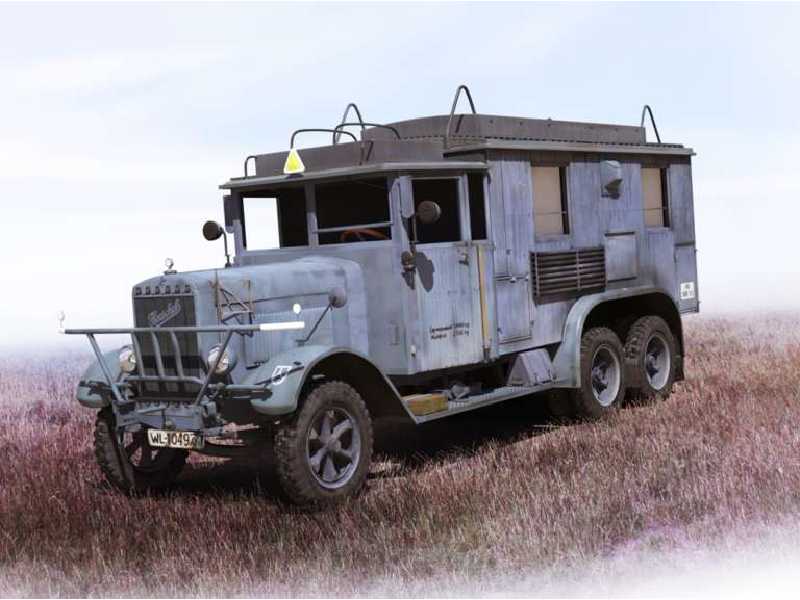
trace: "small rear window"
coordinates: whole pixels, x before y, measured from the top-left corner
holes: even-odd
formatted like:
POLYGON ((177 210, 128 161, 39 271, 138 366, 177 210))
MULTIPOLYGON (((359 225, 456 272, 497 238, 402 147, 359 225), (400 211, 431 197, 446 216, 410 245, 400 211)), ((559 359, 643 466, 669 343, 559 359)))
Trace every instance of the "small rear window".
POLYGON ((569 230, 566 177, 566 168, 562 166, 532 166, 531 170, 533 194, 534 220, 534 226, 536 237, 542 236, 568 234, 569 230))
POLYGON ((667 189, 667 173, 665 168, 645 168, 641 168, 645 225, 652 228, 665 227, 669 227, 669 207, 667 189))

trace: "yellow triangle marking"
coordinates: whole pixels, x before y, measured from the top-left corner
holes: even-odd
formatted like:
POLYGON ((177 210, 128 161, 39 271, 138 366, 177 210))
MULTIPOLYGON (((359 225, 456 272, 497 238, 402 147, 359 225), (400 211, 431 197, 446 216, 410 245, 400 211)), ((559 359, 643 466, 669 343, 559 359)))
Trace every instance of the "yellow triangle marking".
POLYGON ((283 172, 286 175, 303 173, 305 170, 305 166, 299 154, 296 149, 292 148, 290 150, 284 165, 283 172))

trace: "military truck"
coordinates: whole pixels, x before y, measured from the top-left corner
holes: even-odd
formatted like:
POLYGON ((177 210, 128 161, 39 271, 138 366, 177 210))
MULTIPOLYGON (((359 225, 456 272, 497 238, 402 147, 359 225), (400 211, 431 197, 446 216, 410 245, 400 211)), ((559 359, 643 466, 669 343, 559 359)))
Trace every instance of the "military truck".
POLYGON ((387 124, 365 123, 356 104, 349 104, 340 123, 332 128, 295 130, 287 151, 248 156, 243 175, 223 183, 224 226, 209 220, 202 228, 206 240, 225 239, 224 267, 177 273, 169 261, 165 272, 132 286, 133 327, 64 330, 87 336, 97 359, 78 382, 77 400, 97 412, 95 448, 98 464, 111 484, 130 493, 170 485, 191 451, 232 458, 272 452, 282 490, 292 502, 323 505, 355 494, 365 483, 373 451, 373 422, 383 419, 423 424, 525 395, 532 403, 557 390, 561 409, 578 418, 596 418, 619 407, 626 395, 665 397, 683 376, 684 343, 681 314, 699 311, 690 148, 660 141, 651 110, 645 106, 639 126, 595 124, 478 114, 468 88, 459 86, 449 113, 387 124), (308 131, 331 135, 329 146, 299 149, 294 144, 308 131), (128 334, 131 343, 107 353, 100 349, 98 336, 128 334), (647 142, 644 115, 649 114, 658 141, 647 142), (471 110, 455 112, 463 92, 471 110), (228 236, 232 236, 233 260, 228 254, 228 236))

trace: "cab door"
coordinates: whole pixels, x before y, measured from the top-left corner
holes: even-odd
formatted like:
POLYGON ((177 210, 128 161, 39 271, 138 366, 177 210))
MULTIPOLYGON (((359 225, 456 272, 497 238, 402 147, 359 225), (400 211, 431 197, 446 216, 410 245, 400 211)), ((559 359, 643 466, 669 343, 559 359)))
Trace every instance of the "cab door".
POLYGON ((486 299, 481 278, 482 272, 479 253, 486 250, 470 239, 467 179, 463 177, 414 178, 411 185, 415 207, 425 200, 435 202, 441 209, 441 215, 436 223, 427 225, 416 222, 415 265, 415 285, 417 312, 419 317, 417 363, 420 371, 425 371, 478 363, 483 361, 485 329, 483 319, 486 313, 486 299))

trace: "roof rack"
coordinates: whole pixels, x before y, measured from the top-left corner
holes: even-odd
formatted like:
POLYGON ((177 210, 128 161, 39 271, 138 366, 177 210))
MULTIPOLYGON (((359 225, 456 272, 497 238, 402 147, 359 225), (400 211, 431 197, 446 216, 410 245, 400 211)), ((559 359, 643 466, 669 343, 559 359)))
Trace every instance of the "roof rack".
MULTIPOLYGON (((663 144, 650 104, 642 107, 640 125, 615 125, 534 119, 478 113, 469 86, 462 84, 456 88, 449 113, 386 124, 366 122, 357 104, 353 102, 347 104, 340 123, 331 128, 304 128, 295 130, 291 135, 289 148, 294 149, 297 135, 308 132, 326 132, 332 134, 332 146, 338 146, 342 133, 351 138, 353 146, 360 146, 360 157, 357 164, 361 166, 372 159, 376 143, 380 142, 377 156, 412 156, 416 152, 445 159, 455 152, 480 146, 507 149, 568 150, 594 149, 601 145, 627 152, 639 150, 667 153, 691 153, 691 149, 685 149, 679 144, 663 144), (648 142, 645 124, 648 114, 657 142, 648 142), (456 113, 462 94, 466 96, 469 112, 456 113), (361 127, 361 140, 354 132, 348 131, 347 127, 361 127), (396 141, 397 146, 384 147, 383 142, 396 141), (381 130, 389 130, 393 136, 384 135, 381 130)), ((251 154, 244 161, 244 177, 250 177, 249 169, 251 161, 256 162, 257 157, 251 154)), ((337 155, 356 157, 343 148, 337 155)), ((279 153, 275 153, 275 161, 282 160, 279 153)))
MULTIPOLYGON (((294 148, 295 140, 297 134, 313 132, 324 132, 332 134, 332 145, 337 145, 342 134, 349 136, 355 142, 359 141, 357 137, 351 132, 346 130, 345 127, 354 126, 359 125, 363 133, 367 127, 372 127, 386 129, 392 132, 397 140, 402 140, 401 136, 397 128, 390 125, 369 122, 365 122, 357 105, 353 101, 346 106, 341 122, 333 128, 303 128, 295 130, 290 137, 290 149, 294 148), (355 111, 358 121, 346 121, 351 110, 355 111)), ((257 155, 250 155, 245 158, 244 165, 244 177, 249 178, 248 165, 251 160, 255 162, 257 155)), ((366 141, 362 140, 362 162, 364 155, 363 143, 366 141)), ((365 140, 372 146, 373 140, 365 140)))
MULTIPOLYGON (((343 133, 351 137, 355 143, 359 141, 354 134, 348 131, 336 128, 332 129, 328 128, 302 128, 296 130, 291 134, 290 141, 290 149, 294 148, 295 139, 298 134, 313 132, 319 132, 330 133, 334 135, 343 133)), ((244 162, 244 178, 249 177, 248 168, 249 161, 252 160, 255 162, 257 155, 248 155, 244 162)))

